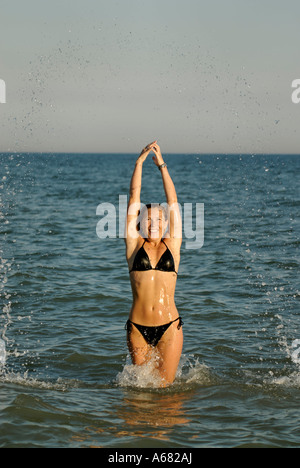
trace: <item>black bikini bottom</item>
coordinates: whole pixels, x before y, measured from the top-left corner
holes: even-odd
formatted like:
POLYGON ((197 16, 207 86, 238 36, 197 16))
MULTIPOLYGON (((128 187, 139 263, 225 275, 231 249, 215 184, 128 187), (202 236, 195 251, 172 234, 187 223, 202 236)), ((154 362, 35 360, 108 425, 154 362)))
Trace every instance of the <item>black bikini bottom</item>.
POLYGON ((158 343, 164 334, 173 322, 179 321, 178 326, 177 325, 178 331, 182 327, 183 323, 182 318, 178 316, 178 318, 166 324, 159 326, 143 326, 135 323, 130 320, 127 321, 125 328, 130 335, 132 328, 133 324, 140 332, 148 344, 155 347, 158 343))

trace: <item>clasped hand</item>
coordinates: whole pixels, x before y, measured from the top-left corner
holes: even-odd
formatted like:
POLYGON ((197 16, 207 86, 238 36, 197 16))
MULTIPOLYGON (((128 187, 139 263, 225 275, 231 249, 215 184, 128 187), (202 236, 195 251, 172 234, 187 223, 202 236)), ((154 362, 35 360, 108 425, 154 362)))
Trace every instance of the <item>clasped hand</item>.
POLYGON ((144 162, 149 154, 150 152, 154 152, 154 157, 153 155, 152 159, 157 166, 159 166, 164 163, 159 145, 157 144, 157 140, 147 145, 142 151, 138 159, 138 161, 144 162))

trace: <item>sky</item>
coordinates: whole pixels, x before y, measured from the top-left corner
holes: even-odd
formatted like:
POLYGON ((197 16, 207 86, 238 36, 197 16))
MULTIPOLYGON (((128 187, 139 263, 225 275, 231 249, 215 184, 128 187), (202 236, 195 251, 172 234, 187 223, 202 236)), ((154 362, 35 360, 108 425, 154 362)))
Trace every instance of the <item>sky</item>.
POLYGON ((137 153, 148 143, 157 139, 164 153, 300 153, 299 142, 300 105, 292 102, 292 81, 300 78, 299 44, 300 40, 300 0, 50 0, 0 0, 0 79, 6 83, 6 104, 0 104, 0 152, 86 152, 109 153, 118 152, 137 153))

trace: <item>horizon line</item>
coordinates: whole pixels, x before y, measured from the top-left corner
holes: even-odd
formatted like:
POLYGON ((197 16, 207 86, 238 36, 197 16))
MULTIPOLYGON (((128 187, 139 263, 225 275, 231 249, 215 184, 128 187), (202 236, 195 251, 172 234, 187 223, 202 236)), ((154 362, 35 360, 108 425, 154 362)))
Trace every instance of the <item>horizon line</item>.
MULTIPOLYGON (((84 152, 80 151, 15 151, 0 151, 0 155, 11 155, 16 154, 30 155, 28 154, 37 155, 100 155, 138 155, 138 152, 132 152, 104 151, 99 152, 93 151, 84 152)), ((286 156, 291 155, 300 156, 300 152, 289 152, 285 153, 281 152, 271 152, 273 153, 265 152, 226 152, 222 153, 216 152, 170 152, 164 151, 165 155, 195 156, 193 155, 201 156, 255 156, 286 156)))

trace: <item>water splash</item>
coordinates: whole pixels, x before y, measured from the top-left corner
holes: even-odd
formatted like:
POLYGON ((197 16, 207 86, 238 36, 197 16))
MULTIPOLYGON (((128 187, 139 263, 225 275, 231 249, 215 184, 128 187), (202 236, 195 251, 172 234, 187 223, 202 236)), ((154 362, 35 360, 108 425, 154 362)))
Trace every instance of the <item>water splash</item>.
POLYGON ((296 364, 300 364, 300 360, 299 356, 300 352, 300 339, 297 339, 293 341, 291 346, 293 347, 291 348, 298 348, 292 352, 291 357, 292 361, 296 364))
POLYGON ((161 377, 157 368, 158 356, 156 353, 153 353, 150 359, 145 364, 140 366, 134 365, 129 363, 129 355, 127 358, 127 362, 124 367, 121 373, 118 374, 116 380, 118 385, 122 387, 150 388, 160 388, 162 385, 162 381, 161 377))
MULTIPOLYGON (((160 388, 164 386, 164 382, 157 368, 157 362, 160 357, 154 354, 151 359, 145 364, 140 366, 134 365, 129 363, 129 356, 127 359, 128 361, 121 372, 117 375, 116 380, 117 384, 122 387, 145 388, 160 388)), ((211 381, 210 370, 206 365, 199 362, 199 360, 192 355, 190 356, 182 355, 177 371, 176 377, 172 387, 195 385, 208 385, 211 381)))
MULTIPOLYGON (((2 314, 0 316, 0 363, 1 367, 5 365, 7 354, 6 348, 9 340, 6 336, 7 329, 12 321, 11 314, 11 300, 10 302, 11 295, 7 290, 8 277, 12 267, 11 261, 7 259, 4 250, 0 249, 0 302, 2 310, 2 314)), ((9 199, 15 193, 10 188, 10 178, 11 178, 9 166, 5 162, 4 169, 5 173, 0 182, 0 207, 1 233, 3 236, 4 241, 3 245, 4 245, 7 237, 7 230, 10 223, 7 215, 10 204, 9 199)), ((8 161, 13 161, 13 156, 12 154, 8 159, 8 161)))
POLYGON ((11 264, 7 260, 2 257, 2 251, 0 251, 0 296, 2 304, 2 313, 0 316, 1 321, 0 322, 1 329, 0 332, 0 365, 2 366, 5 364, 7 355, 6 350, 6 344, 8 340, 6 336, 6 332, 9 326, 12 321, 11 316, 11 305, 10 296, 5 289, 7 281, 7 275, 10 270, 11 264))
POLYGON ((0 366, 4 366, 6 361, 6 350, 5 343, 1 338, 0 341, 0 366))
POLYGON ((212 384, 213 380, 210 368, 206 365, 200 362, 198 358, 193 355, 188 356, 182 355, 177 372, 176 378, 174 384, 177 385, 189 385, 193 384, 201 386, 206 386, 212 384))
POLYGON ((288 358, 290 362, 293 366, 294 369, 296 365, 296 370, 293 370, 290 374, 277 377, 272 380, 273 383, 287 388, 295 388, 299 389, 300 387, 300 339, 294 339, 289 346, 287 339, 286 338, 285 343, 285 350, 288 358))
POLYGON ((300 388, 300 357, 299 359, 300 351, 300 339, 296 339, 292 341, 291 346, 288 350, 288 354, 291 360, 297 367, 297 369, 289 375, 280 377, 275 379, 275 383, 282 386, 292 388, 300 388))
POLYGON ((2 313, 0 316, 1 321, 0 322, 0 358, 0 364, 4 365, 6 358, 6 345, 4 344, 8 342, 6 335, 7 330, 9 326, 12 321, 11 314, 11 307, 10 294, 8 294, 6 290, 7 278, 8 273, 11 268, 11 264, 7 260, 2 257, 2 251, 0 251, 0 296, 2 309, 2 313))

